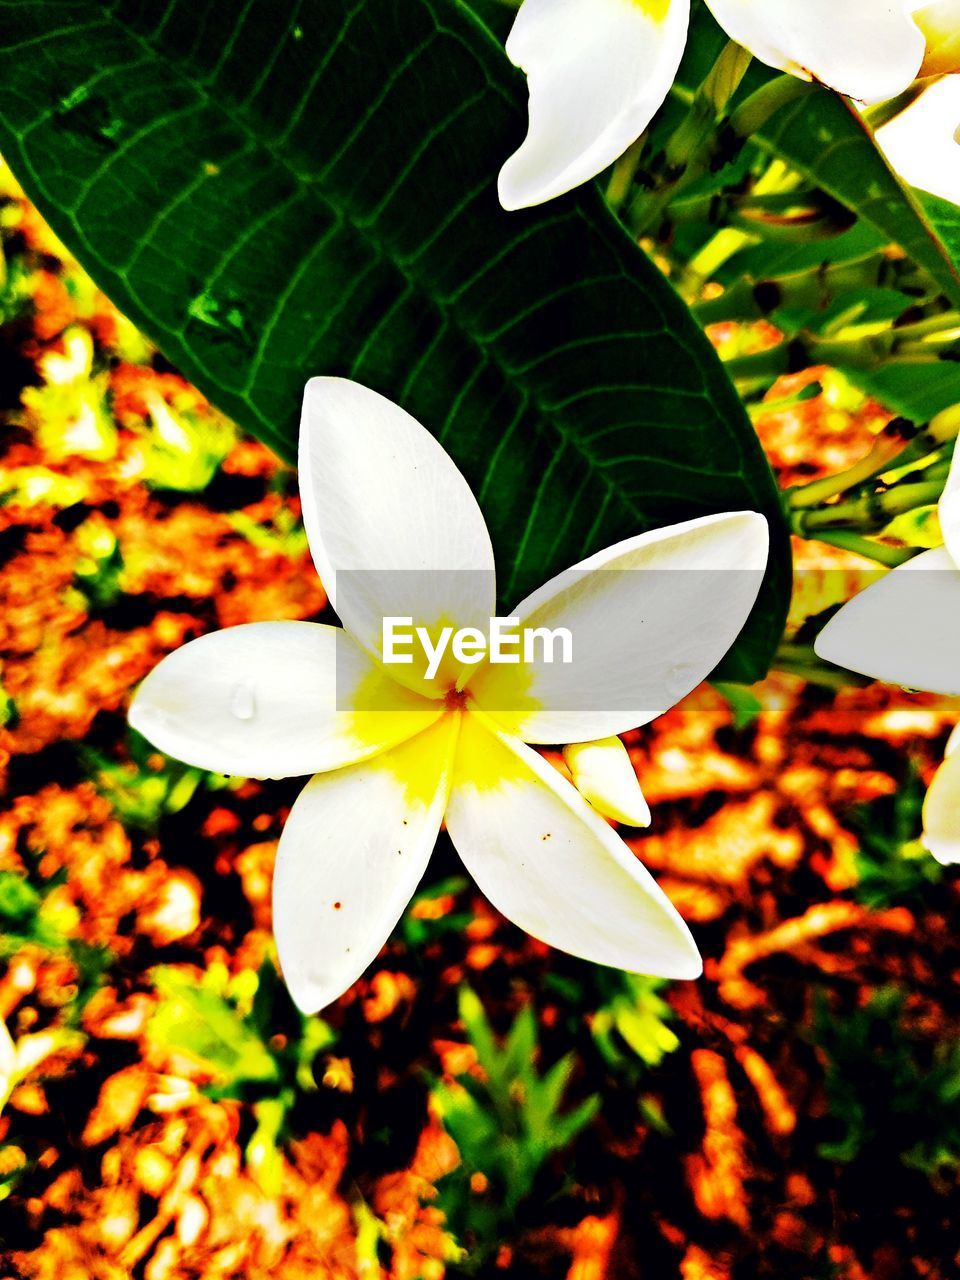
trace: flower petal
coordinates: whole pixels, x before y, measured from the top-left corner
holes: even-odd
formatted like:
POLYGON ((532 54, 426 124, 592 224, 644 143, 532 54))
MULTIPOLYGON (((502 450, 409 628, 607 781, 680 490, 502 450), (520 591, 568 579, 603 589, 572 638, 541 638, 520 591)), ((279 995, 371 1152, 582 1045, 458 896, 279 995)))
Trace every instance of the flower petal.
POLYGON ((505 47, 510 60, 527 73, 529 85, 529 129, 524 143, 504 165, 499 176, 499 198, 506 209, 537 205, 572 189, 601 172, 639 138, 666 97, 683 55, 689 18, 689 0, 524 0, 505 47))
POLYGON ((459 717, 451 714, 419 736, 375 758, 334 773, 316 776, 307 784, 290 813, 279 844, 273 887, 274 929, 283 976, 297 1005, 311 1013, 337 999, 362 973, 384 945, 419 883, 439 833, 447 795, 459 717))
POLYGON ((960 120, 960 77, 951 77, 933 84, 913 103, 877 132, 877 140, 892 168, 908 183, 960 205, 960 149, 956 137, 960 120))
POLYGON ((651 815, 626 748, 617 736, 590 742, 571 744, 564 748, 563 755, 578 791, 602 816, 633 827, 647 827, 651 821, 651 815))
POLYGON ((941 864, 960 864, 960 753, 954 751, 947 756, 937 771, 927 792, 923 808, 923 826, 922 843, 941 864))
POLYGON ((817 655, 844 668, 893 684, 945 694, 960 694, 960 572, 944 546, 921 554, 883 576, 845 604, 821 631, 814 645, 817 655))
POLYGON ((926 54, 920 74, 925 77, 960 72, 960 0, 935 0, 914 8, 914 19, 926 38, 927 44, 926 54))
POLYGON ((480 707, 523 741, 538 743, 579 742, 611 736, 650 721, 680 700, 708 676, 733 643, 747 619, 761 585, 769 545, 765 517, 750 511, 707 517, 652 531, 602 551, 547 583, 513 610, 526 628, 568 628, 572 641, 572 662, 548 662, 542 645, 534 662, 514 666, 486 664, 478 669, 468 688, 480 707))
POLYGON ((464 716, 446 819, 450 837, 484 895, 512 922, 543 942, 595 963, 668 977, 695 978, 701 973, 701 959, 686 924, 646 870, 619 837, 566 780, 537 753, 489 727, 475 714, 464 716))
POLYGON ((897 95, 917 77, 924 55, 926 42, 903 0, 706 0, 714 16, 728 34, 764 63, 802 78, 815 80, 843 93, 866 102, 877 102, 897 95))
MULTIPOLYGON (((951 466, 938 508, 938 516, 945 545, 960 572, 960 440, 955 447, 951 466)), ((960 147, 957 152, 958 172, 960 172, 960 147)), ((960 109, 960 99, 957 107, 960 109)))
MULTIPOLYGON (((412 616, 415 624, 433 628, 442 624, 487 626, 496 604, 493 549, 483 517, 468 484, 437 440, 403 409, 364 386, 341 378, 313 378, 306 386, 300 438, 299 465, 303 516, 314 561, 332 603, 347 630, 373 655, 381 656, 383 619, 389 616, 412 616)), ((390 666, 393 676, 421 688, 403 666, 390 666)), ((424 690, 442 696, 443 688, 424 690)))
POLYGON ((440 706, 396 685, 340 628, 297 621, 277 621, 241 625, 200 637, 165 657, 139 686, 128 714, 131 725, 164 753, 200 768, 240 776, 263 777, 300 776, 340 767, 374 754, 423 730, 441 714, 440 706))

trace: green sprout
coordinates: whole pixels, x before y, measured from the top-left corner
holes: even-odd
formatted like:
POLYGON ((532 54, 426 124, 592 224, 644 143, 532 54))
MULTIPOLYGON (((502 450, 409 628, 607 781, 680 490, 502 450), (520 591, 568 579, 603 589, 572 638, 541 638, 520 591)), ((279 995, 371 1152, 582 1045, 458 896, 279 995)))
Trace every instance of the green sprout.
POLYGON ((517 1016, 502 1044, 498 1043, 478 997, 470 988, 462 987, 459 997, 459 1013, 483 1076, 464 1075, 453 1082, 436 1084, 431 1094, 439 1116, 459 1149, 461 1164, 438 1184, 439 1202, 457 1237, 470 1245, 469 1260, 461 1264, 469 1270, 481 1264, 489 1249, 508 1237, 519 1207, 532 1193, 537 1176, 550 1155, 567 1148, 597 1112, 601 1099, 594 1094, 565 1112, 562 1104, 574 1070, 574 1055, 568 1054, 541 1074, 535 1064, 538 1054, 536 1013, 529 1004, 517 1016))
POLYGON ((904 1018, 904 994, 892 986, 878 989, 864 1007, 851 1013, 834 1011, 821 991, 816 999, 812 1037, 825 1065, 825 1089, 831 1116, 841 1129, 839 1138, 822 1142, 817 1150, 823 1158, 841 1163, 870 1160, 874 1169, 896 1161, 933 1179, 960 1166, 960 1039, 931 1042, 904 1018))
POLYGON ((292 1007, 273 963, 267 960, 257 973, 248 969, 231 978, 223 965, 212 964, 198 980, 191 974, 166 965, 153 969, 152 978, 160 999, 146 1031, 153 1044, 185 1055, 199 1064, 210 1076, 204 1092, 213 1099, 238 1099, 249 1102, 257 1125, 244 1151, 248 1165, 267 1194, 278 1194, 281 1171, 280 1148, 287 1135, 289 1116, 299 1094, 318 1089, 313 1067, 319 1055, 335 1042, 334 1032, 321 1018, 301 1014, 292 1007), (293 1034, 277 1036, 276 1006, 285 1002, 294 1028, 293 1034))
POLYGON ((911 760, 907 777, 894 796, 854 809, 848 819, 861 840, 855 858, 858 880, 853 892, 856 899, 872 909, 880 909, 913 900, 928 902, 945 877, 944 869, 915 838, 920 825, 924 791, 916 764, 911 760))

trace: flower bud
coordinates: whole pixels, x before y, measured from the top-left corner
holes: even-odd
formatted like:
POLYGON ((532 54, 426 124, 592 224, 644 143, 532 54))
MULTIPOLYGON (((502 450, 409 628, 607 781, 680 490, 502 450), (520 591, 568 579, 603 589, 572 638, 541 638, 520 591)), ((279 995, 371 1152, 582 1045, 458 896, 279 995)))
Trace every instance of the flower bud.
POLYGON ((935 0, 916 9, 913 16, 927 40, 927 51, 919 74, 923 77, 960 72, 960 0, 935 0))

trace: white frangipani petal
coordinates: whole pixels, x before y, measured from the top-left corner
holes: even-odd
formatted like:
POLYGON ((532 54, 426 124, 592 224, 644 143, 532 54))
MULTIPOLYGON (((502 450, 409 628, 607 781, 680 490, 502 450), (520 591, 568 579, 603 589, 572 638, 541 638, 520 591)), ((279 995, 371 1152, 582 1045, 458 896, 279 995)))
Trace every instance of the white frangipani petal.
POLYGON ((925 76, 948 74, 960 72, 960 0, 922 0, 918 7, 914 0, 914 19, 923 33, 927 43, 926 53, 920 75, 925 76))
POLYGON ((642 134, 669 91, 683 55, 689 18, 689 0, 524 0, 505 47, 510 60, 527 73, 529 88, 529 129, 524 143, 500 170, 499 187, 500 201, 507 210, 536 205, 575 188, 610 165, 642 134))
POLYGON ((923 829, 922 842, 938 861, 945 865, 960 864, 960 754, 955 750, 949 754, 937 771, 927 792, 923 808, 923 829))
POLYGON ((843 667, 889 683, 944 694, 960 694, 960 573, 946 548, 942 547, 923 553, 880 578, 845 604, 820 632, 814 647, 818 656, 843 667))
POLYGON ((573 662, 549 662, 540 648, 534 661, 518 667, 487 664, 479 668, 468 688, 479 706, 512 733, 530 743, 579 742, 608 737, 649 722, 681 699, 707 677, 734 642, 749 615, 761 585, 768 552, 768 529, 765 517, 753 512, 736 512, 701 518, 646 533, 604 550, 548 582, 512 611, 529 628, 567 628, 572 636, 573 662))
POLYGON ((297 1005, 311 1013, 337 999, 362 973, 386 942, 417 886, 433 850, 448 793, 451 763, 458 727, 458 716, 448 716, 419 736, 371 760, 311 780, 294 805, 279 843, 273 886, 274 928, 283 976, 297 1005))
POLYGON ((630 826, 645 827, 650 824, 651 815, 626 748, 621 740, 615 736, 591 742, 571 744, 564 748, 563 755, 578 791, 603 816, 630 826))
MULTIPOLYGON (((960 442, 955 446, 950 471, 938 507, 938 516, 945 545, 960 573, 960 442)), ((960 166, 960 148, 958 148, 958 166, 960 166)))
POLYGON ((342 629, 293 620, 245 624, 200 637, 168 655, 140 684, 128 714, 131 725, 164 753, 203 769, 248 777, 300 776, 336 768, 370 756, 425 729, 441 713, 438 705, 394 683, 342 629))
POLYGON ((957 137, 960 126, 960 76, 952 76, 933 84, 913 103, 877 132, 877 140, 891 166, 907 183, 960 205, 960 147, 957 137))
MULTIPOLYGON (((468 484, 439 442, 406 411, 369 389, 346 379, 312 378, 305 390, 299 452, 299 473, 304 522, 316 567, 345 628, 374 655, 380 657, 384 617, 411 616, 415 624, 435 629, 442 624, 487 626, 495 604, 494 557, 486 524, 468 484)), ((443 683, 423 686, 402 665, 389 668, 395 678, 434 695, 443 694, 443 683)))
POLYGON ((766 64, 804 78, 815 80, 854 98, 870 103, 889 99, 909 86, 919 73, 927 42, 903 0, 706 0, 709 7, 726 33, 766 64))
POLYGON ((687 926, 651 876, 611 828, 543 757, 520 743, 485 727, 477 715, 466 715, 461 733, 446 821, 450 837, 481 890, 507 918, 533 936, 572 955, 625 970, 678 978, 697 978, 703 966, 687 926))
POLYGON ((945 746, 945 756, 951 756, 960 746, 960 724, 957 724, 952 731, 945 746))

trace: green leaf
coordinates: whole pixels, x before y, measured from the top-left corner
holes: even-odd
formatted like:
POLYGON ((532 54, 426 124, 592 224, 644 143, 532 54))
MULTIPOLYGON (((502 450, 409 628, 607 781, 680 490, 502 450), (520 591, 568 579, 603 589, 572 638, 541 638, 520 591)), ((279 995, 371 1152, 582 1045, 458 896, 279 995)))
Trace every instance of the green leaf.
POLYGON ((765 594, 723 671, 729 679, 753 680, 763 673, 782 631, 790 581, 788 542, 770 469, 728 379, 680 300, 590 189, 531 212, 506 214, 496 201, 495 174, 525 131, 525 86, 486 27, 458 0, 252 0, 235 12, 211 0, 24 0, 6 12, 0 36, 0 148, 50 223, 108 294, 217 405, 289 458, 293 455, 303 383, 312 374, 348 375, 392 397, 436 433, 476 491, 491 529, 506 603, 592 551, 642 529, 720 510, 758 508, 772 521, 774 552, 765 594))
POLYGON ((960 303, 960 270, 917 194, 897 178, 875 143, 872 132, 851 102, 827 91, 805 96, 777 113, 756 138, 760 145, 776 154, 903 249, 918 265, 924 268, 951 302, 960 303))
POLYGON ((923 210, 926 218, 935 231, 939 240, 949 254, 955 270, 960 272, 960 207, 934 194, 913 188, 913 195, 923 210))

